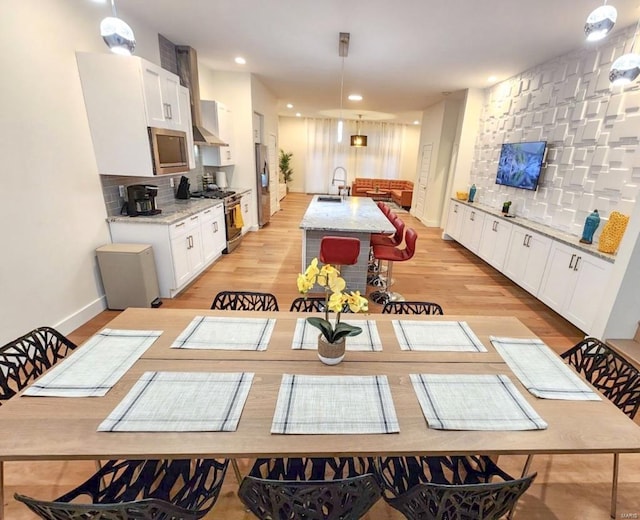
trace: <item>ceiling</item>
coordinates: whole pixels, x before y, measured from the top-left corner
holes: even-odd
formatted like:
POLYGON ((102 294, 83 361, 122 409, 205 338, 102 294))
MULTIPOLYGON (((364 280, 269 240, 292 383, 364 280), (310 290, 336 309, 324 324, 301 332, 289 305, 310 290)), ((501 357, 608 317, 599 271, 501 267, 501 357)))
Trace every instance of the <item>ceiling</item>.
MULTIPOLYGON (((408 124, 421 117, 421 111, 444 97, 469 88, 487 88, 489 75, 504 80, 531 67, 574 49, 597 44, 585 42, 583 28, 587 15, 603 2, 596 0, 540 0, 525 3, 520 0, 402 0, 395 2, 383 0, 117 0, 118 14, 125 20, 128 13, 175 43, 194 47, 202 64, 217 70, 239 70, 252 72, 279 99, 279 114, 314 117, 340 114, 340 90, 343 59, 338 54, 339 32, 351 34, 348 56, 344 60, 344 96, 342 110, 345 117, 363 114, 363 119, 387 119, 408 124), (361 102, 348 101, 346 95, 359 92, 364 98, 361 102), (236 56, 243 56, 248 63, 242 66, 233 63, 236 56), (286 109, 286 103, 293 103, 294 109, 286 109)), ((640 15, 640 0, 610 0, 618 10, 618 19, 614 32, 637 22, 640 15)))

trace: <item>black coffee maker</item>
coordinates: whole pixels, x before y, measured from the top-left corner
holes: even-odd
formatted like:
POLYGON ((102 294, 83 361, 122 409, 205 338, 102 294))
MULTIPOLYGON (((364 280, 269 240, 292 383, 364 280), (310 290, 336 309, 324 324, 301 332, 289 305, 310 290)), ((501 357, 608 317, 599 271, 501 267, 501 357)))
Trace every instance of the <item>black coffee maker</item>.
POLYGON ((130 216, 146 216, 160 214, 161 210, 156 208, 156 204, 155 199, 158 192, 158 187, 154 185, 131 185, 127 187, 127 214, 130 216))

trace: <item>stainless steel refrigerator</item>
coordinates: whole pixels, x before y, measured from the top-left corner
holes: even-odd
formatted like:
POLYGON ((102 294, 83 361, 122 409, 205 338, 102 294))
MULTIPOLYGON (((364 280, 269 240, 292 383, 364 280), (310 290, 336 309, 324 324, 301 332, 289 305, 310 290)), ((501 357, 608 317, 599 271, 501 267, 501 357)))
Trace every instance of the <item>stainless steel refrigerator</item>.
POLYGON ((270 218, 270 176, 268 162, 268 153, 267 146, 260 144, 255 145, 256 168, 258 196, 257 199, 259 228, 269 223, 270 218))

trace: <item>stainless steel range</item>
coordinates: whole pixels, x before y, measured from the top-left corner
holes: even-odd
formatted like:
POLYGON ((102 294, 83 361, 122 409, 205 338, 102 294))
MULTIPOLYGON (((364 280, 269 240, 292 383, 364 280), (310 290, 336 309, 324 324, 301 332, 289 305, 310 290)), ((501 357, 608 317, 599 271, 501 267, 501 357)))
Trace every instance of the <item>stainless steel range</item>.
POLYGON ((224 255, 232 252, 239 244, 242 238, 242 226, 239 220, 241 217, 241 207, 240 202, 241 196, 234 191, 230 190, 214 189, 210 189, 202 191, 192 192, 191 198, 198 198, 223 199, 225 214, 225 222, 227 242, 227 246, 223 251, 224 255))

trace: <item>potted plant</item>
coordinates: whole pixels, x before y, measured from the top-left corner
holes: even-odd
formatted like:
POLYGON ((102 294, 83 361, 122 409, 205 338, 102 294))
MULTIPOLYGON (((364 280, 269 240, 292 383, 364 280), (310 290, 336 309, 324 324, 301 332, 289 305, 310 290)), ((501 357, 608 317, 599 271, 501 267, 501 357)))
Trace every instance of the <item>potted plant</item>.
POLYGON ((348 305, 351 311, 355 313, 368 310, 368 300, 361 296, 359 291, 345 293, 346 281, 339 276, 339 270, 327 263, 318 269, 318 261, 315 257, 304 273, 298 275, 297 284, 299 292, 306 295, 316 284, 324 288, 325 296, 324 310, 325 318, 311 317, 305 319, 309 324, 319 329, 320 333, 318 340, 318 356, 323 363, 332 365, 342 361, 345 351, 345 337, 350 336, 355 336, 361 333, 363 329, 340 321, 340 316, 344 306, 348 305), (329 316, 330 311, 335 312, 335 324, 330 323, 329 316))
POLYGON ((290 163, 293 153, 286 153, 284 150, 280 149, 279 158, 279 170, 286 185, 287 183, 287 191, 288 189, 288 184, 292 179, 293 174, 293 170, 290 163))

